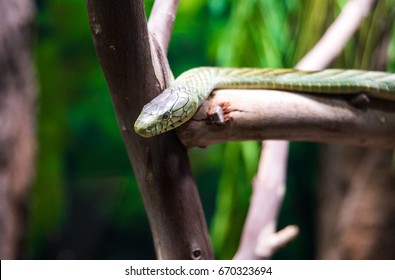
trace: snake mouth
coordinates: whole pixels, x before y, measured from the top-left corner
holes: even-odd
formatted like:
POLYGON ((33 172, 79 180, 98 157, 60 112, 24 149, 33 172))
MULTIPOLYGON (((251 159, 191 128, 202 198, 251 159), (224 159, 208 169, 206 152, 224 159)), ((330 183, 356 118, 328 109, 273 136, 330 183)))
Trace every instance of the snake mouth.
POLYGON ((144 120, 144 118, 141 114, 136 121, 134 125, 134 128, 135 132, 141 136, 146 137, 146 138, 151 137, 155 135, 152 130, 152 125, 144 120))
POLYGON ((149 114, 150 118, 147 118, 147 115, 141 114, 134 124, 134 129, 136 133, 142 136, 147 138, 155 136, 168 131, 176 128, 182 124, 190 118, 190 117, 182 119, 169 118, 166 122, 161 117, 161 121, 149 114))
POLYGON ((163 117, 151 114, 148 113, 143 111, 139 116, 136 121, 134 125, 134 128, 135 132, 141 136, 148 138, 148 137, 152 137, 167 131, 173 128, 174 128, 174 126, 170 124, 170 119, 166 121, 163 121, 163 117))
POLYGON ((181 125, 183 123, 180 121, 176 122, 178 123, 173 123, 170 121, 164 123, 156 121, 157 122, 147 122, 147 120, 143 118, 140 121, 140 118, 135 122, 134 127, 135 132, 141 136, 148 138, 151 137, 155 136, 173 129, 181 125))
POLYGON ((136 124, 135 122, 134 128, 135 132, 141 136, 148 138, 149 137, 153 136, 151 132, 140 126, 136 125, 136 124))

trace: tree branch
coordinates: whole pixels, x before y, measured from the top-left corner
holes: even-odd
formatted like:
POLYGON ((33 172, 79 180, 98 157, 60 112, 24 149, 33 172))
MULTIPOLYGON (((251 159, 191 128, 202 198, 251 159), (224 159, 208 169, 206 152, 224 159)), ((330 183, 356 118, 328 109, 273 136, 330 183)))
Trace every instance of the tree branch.
POLYGON ((149 34, 150 36, 151 57, 153 60, 153 65, 156 77, 162 91, 166 89, 174 79, 173 75, 168 62, 166 53, 167 53, 168 48, 172 32, 179 0, 156 0, 152 9, 148 23, 149 34))
POLYGON ((152 35, 155 36, 161 47, 166 55, 168 48, 172 32, 179 0, 156 0, 152 9, 148 23, 148 27, 152 35))
MULTIPOLYGON (((281 176, 286 173, 286 165, 283 163, 287 161, 288 149, 288 143, 285 141, 269 141, 269 149, 263 147, 257 174, 253 182, 253 192, 247 218, 239 248, 234 258, 237 259, 261 259, 264 250, 272 252, 265 240, 270 240, 276 229, 276 223, 278 216, 278 210, 281 205, 285 191, 285 176, 281 176)), ((265 254, 264 258, 271 257, 265 254)))
POLYGON ((366 146, 395 147, 395 102, 372 99, 361 108, 355 107, 349 101, 339 98, 327 98, 320 95, 295 94, 290 92, 251 90, 220 90, 213 93, 214 97, 206 101, 192 120, 185 124, 178 134, 184 145, 188 147, 203 146, 229 141, 237 141, 271 139, 303 141, 325 142, 366 146), (222 106, 225 111, 225 118, 229 120, 223 125, 219 125, 206 120, 206 111, 215 106, 222 106))
POLYGON ((169 133, 148 139, 138 136, 134 131, 133 126, 136 119, 143 106, 161 92, 161 86, 155 75, 154 66, 156 52, 151 52, 144 8, 143 0, 121 1, 87 0, 88 15, 97 54, 110 91, 119 126, 120 126, 124 142, 138 182, 152 231, 157 257, 161 259, 213 259, 213 254, 209 239, 207 227, 185 147, 180 143, 175 133, 169 133))
POLYGON ((377 0, 349 0, 342 10, 342 11, 333 23, 327 30, 323 36, 310 52, 301 59, 295 68, 307 70, 318 70, 326 68, 341 52, 350 39, 359 28, 365 18, 369 15, 377 0))
POLYGON ((299 232, 299 228, 294 225, 290 225, 276 232, 276 225, 271 223, 267 225, 260 231, 257 242, 254 254, 258 256, 263 259, 267 259, 271 258, 273 254, 286 245, 297 236, 299 232))

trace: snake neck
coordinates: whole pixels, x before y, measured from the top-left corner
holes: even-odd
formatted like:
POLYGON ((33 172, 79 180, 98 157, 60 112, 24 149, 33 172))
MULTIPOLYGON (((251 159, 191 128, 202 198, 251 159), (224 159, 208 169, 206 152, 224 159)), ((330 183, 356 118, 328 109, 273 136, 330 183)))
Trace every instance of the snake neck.
POLYGON ((210 94, 220 84, 219 69, 212 67, 198 67, 185 72, 177 78, 170 87, 176 91, 182 91, 189 95, 192 99, 196 100, 199 107, 210 94))
MULTIPOLYGON (((268 68, 264 69, 246 68, 230 68, 208 67, 200 67, 189 70, 178 77, 171 87, 172 88, 177 91, 182 90, 191 96, 198 99, 198 106, 200 106, 213 90, 218 89, 275 89, 275 88, 279 89, 280 84, 286 84, 286 75, 289 74, 291 75, 297 71, 298 75, 300 75, 301 71, 290 69, 272 69, 268 68)), ((291 89, 291 87, 284 87, 284 89, 291 89)))

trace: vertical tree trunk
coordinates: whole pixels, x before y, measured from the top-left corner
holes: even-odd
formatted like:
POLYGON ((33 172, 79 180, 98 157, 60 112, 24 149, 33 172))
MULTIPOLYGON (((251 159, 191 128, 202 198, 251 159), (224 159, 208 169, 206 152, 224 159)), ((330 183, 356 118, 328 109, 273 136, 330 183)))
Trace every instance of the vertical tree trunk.
POLYGON ((23 236, 24 220, 24 210, 33 167, 33 159, 35 148, 34 123, 34 104, 36 93, 35 81, 31 53, 32 26, 35 10, 33 0, 0 0, 0 259, 7 259, 16 258, 19 253, 19 245, 23 236))
POLYGON ((319 225, 319 258, 324 259, 395 259, 395 253, 395 173, 392 164, 392 150, 365 149, 350 147, 326 146, 323 153, 324 164, 322 181, 319 186, 321 190, 319 225))
POLYGON ((174 131, 148 139, 138 136, 133 129, 134 123, 143 106, 161 92, 160 86, 161 82, 155 75, 154 66, 163 73, 168 70, 156 64, 160 59, 155 60, 156 50, 151 50, 148 33, 143 0, 135 0, 110 1, 102 0, 87 0, 88 14, 96 51, 110 91, 119 126, 121 130, 125 145, 137 179, 149 220, 158 258, 163 259, 212 259, 213 255, 203 212, 196 185, 193 178, 186 149, 179 141, 174 131))

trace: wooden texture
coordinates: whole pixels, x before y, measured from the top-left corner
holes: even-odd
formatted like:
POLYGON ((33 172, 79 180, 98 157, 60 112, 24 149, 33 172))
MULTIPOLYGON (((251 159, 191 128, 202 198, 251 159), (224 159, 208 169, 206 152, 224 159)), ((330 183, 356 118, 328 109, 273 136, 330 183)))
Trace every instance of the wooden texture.
POLYGON ((150 139, 145 139, 139 136, 134 132, 133 125, 144 104, 160 93, 160 86, 161 82, 157 80, 152 61, 159 61, 151 58, 151 54, 156 55, 155 51, 151 52, 144 8, 143 0, 125 1, 88 0, 87 3, 90 25, 98 57, 108 84, 117 118, 128 154, 130 159, 138 182, 153 235, 157 255, 158 259, 213 259, 213 254, 209 239, 208 232, 196 186, 192 175, 186 148, 179 141, 175 133, 169 133, 150 139))
POLYGON ((214 97, 205 102, 193 119, 178 129, 178 134, 181 140, 187 147, 204 146, 227 141, 259 140, 268 139, 337 143, 365 146, 395 147, 395 102, 371 99, 369 103, 353 105, 350 97, 345 99, 339 98, 328 98, 324 96, 291 93, 287 92, 259 90, 219 90, 214 93, 214 97), (213 124, 207 117, 210 108, 217 105, 224 107, 226 121, 223 125, 213 124))

